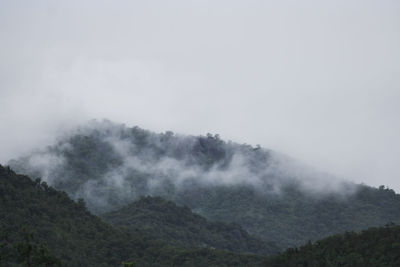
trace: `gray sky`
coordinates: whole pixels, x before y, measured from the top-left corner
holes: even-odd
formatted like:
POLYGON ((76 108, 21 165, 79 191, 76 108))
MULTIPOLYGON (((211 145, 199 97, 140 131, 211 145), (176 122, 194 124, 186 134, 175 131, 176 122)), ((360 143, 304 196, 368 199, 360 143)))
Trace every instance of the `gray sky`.
POLYGON ((218 133, 224 138, 242 143, 257 144, 286 153, 320 169, 355 181, 373 185, 384 184, 400 192, 400 4, 399 0, 263 1, 200 1, 39 1, 0 0, 0 163, 31 149, 50 142, 58 132, 92 118, 104 118, 157 131, 173 130, 180 133, 193 134, 218 133))

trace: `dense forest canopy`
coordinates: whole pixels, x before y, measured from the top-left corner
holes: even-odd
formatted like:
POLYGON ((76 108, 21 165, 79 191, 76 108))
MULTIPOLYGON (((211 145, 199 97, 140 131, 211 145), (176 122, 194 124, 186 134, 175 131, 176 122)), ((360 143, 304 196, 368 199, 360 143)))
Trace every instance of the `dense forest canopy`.
POLYGON ((209 247, 223 249, 231 251, 241 252, 256 253, 262 255, 276 254, 280 249, 273 243, 267 243, 251 236, 238 225, 218 222, 210 222, 203 217, 193 213, 188 207, 179 207, 174 203, 159 197, 153 197, 147 196, 117 210, 101 215, 106 221, 115 226, 123 227, 128 230, 133 231, 140 231, 152 237, 153 240, 158 240, 184 247, 209 247))
MULTIPOLYGON (((0 266, 120 266, 122 262, 135 262, 139 266, 243 266, 247 265, 256 266, 261 265, 263 258, 259 256, 247 254, 239 254, 206 247, 196 247, 188 248, 173 246, 167 242, 158 242, 144 231, 129 231, 113 227, 88 211, 83 200, 76 202, 70 199, 66 193, 55 189, 38 179, 33 180, 26 176, 16 174, 9 168, 0 166, 0 266)), ((218 237, 219 233, 214 231, 214 237, 218 237)), ((247 237, 251 242, 256 239, 247 237)), ((221 224, 222 228, 230 227, 221 224)))
POLYGON ((388 267, 393 267, 400 266, 400 226, 390 224, 383 227, 374 227, 359 233, 351 232, 347 232, 341 235, 334 235, 318 241, 313 244, 310 242, 298 248, 292 248, 279 255, 270 258, 265 262, 265 266, 284 267, 311 266, 333 266, 356 267, 379 267, 383 266, 388 267))
POLYGON ((90 209, 113 209, 123 203, 147 194, 161 194, 167 189, 179 191, 197 183, 202 186, 222 186, 243 185, 253 187, 263 194, 279 194, 286 186, 296 186, 299 190, 309 193, 333 192, 347 195, 356 190, 353 184, 337 181, 331 176, 318 172, 274 151, 244 144, 223 141, 218 135, 207 134, 206 136, 183 136, 170 131, 158 134, 136 127, 130 128, 107 121, 93 121, 63 137, 54 145, 33 152, 25 157, 9 161, 12 167, 22 172, 41 177, 50 184, 67 192, 76 198, 84 197, 90 209))
MULTIPOLYGON (((145 197, 118 210, 104 215, 107 220, 112 221, 114 225, 123 225, 125 229, 114 228, 88 212, 83 201, 74 202, 64 192, 58 191, 38 179, 33 180, 26 176, 16 174, 9 168, 0 166, 0 266, 119 266, 124 262, 124 266, 262 266, 270 267, 313 266, 344 266, 359 267, 398 266, 400 262, 400 226, 390 224, 383 227, 374 227, 359 233, 351 232, 331 236, 313 243, 309 242, 297 248, 290 248, 278 255, 266 256, 234 253, 204 246, 200 248, 193 244, 203 238, 222 244, 227 248, 238 243, 232 239, 240 228, 219 223, 209 223, 206 219, 194 214, 186 207, 179 207, 173 203, 161 198, 145 197), (175 235, 172 241, 168 236, 171 232, 175 235), (186 247, 171 246, 179 244, 186 247)), ((242 231, 241 239, 246 245, 263 244, 242 231)), ((381 188, 381 193, 385 194, 387 189, 381 188)))
POLYGON ((136 127, 132 128, 106 121, 94 121, 60 138, 56 144, 33 152, 23 157, 10 161, 10 165, 19 172, 35 177, 40 177, 53 187, 65 191, 74 199, 84 198, 89 210, 96 214, 114 211, 145 195, 158 196, 171 200, 180 205, 186 205, 195 212, 212 221, 219 221, 238 224, 251 234, 268 242, 274 242, 281 248, 301 245, 309 240, 316 240, 325 236, 351 230, 359 230, 392 222, 400 222, 400 196, 392 190, 385 188, 374 188, 342 181, 332 176, 317 171, 277 152, 259 147, 222 140, 218 135, 194 136, 185 136, 168 132, 158 134, 136 127))

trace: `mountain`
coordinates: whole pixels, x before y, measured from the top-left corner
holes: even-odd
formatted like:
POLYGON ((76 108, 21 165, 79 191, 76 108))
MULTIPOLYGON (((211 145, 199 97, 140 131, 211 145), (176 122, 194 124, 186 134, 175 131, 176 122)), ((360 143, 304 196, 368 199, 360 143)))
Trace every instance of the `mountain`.
POLYGON ((368 266, 372 267, 391 266, 400 266, 400 226, 392 225, 387 225, 386 227, 372 228, 363 231, 359 233, 351 232, 347 232, 341 235, 335 235, 318 241, 313 244, 309 243, 298 248, 292 248, 277 256, 272 257, 265 262, 265 266, 283 267, 308 266, 334 266, 363 267, 368 266))
POLYGON ((212 247, 231 251, 257 253, 261 255, 275 254, 280 250, 273 244, 268 244, 256 238, 252 237, 238 225, 215 222, 209 222, 204 218, 194 213, 187 207, 179 207, 174 203, 159 197, 151 197, 142 197, 138 200, 117 210, 101 215, 104 220, 115 226, 122 227, 131 231, 138 231, 152 237, 152 240, 158 240, 170 244, 174 244, 183 247, 212 247))
POLYGON ((119 266, 124 261, 129 262, 134 261, 139 266, 259 266, 264 258, 254 255, 237 254, 215 249, 205 248, 187 249, 153 241, 151 237, 139 231, 128 232, 111 226, 87 210, 83 201, 73 202, 65 192, 58 191, 38 179, 33 180, 26 176, 16 174, 9 168, 0 165, 0 266, 119 266))
POLYGON ((136 127, 132 128, 106 121, 93 121, 61 137, 55 144, 9 162, 11 166, 19 172, 35 177, 40 177, 54 188, 65 191, 75 200, 83 197, 91 213, 100 214, 117 210, 144 196, 159 196, 185 206, 210 221, 238 224, 250 234, 267 242, 274 242, 280 247, 284 248, 296 246, 334 234, 365 229, 372 226, 382 226, 390 222, 400 223, 400 196, 390 189, 383 187, 377 188, 345 182, 327 174, 319 172, 289 157, 268 149, 222 140, 218 135, 194 136, 186 136, 167 132, 158 134, 136 127))
MULTIPOLYGON (((191 213, 187 208, 178 206, 161 198, 145 197, 117 211, 103 215, 128 228, 136 224, 135 228, 128 231, 110 226, 96 216, 89 213, 83 201, 74 202, 64 192, 58 191, 39 180, 34 181, 27 176, 15 174, 10 168, 0 166, 0 266, 119 266, 124 261, 126 266, 263 266, 269 267, 289 266, 378 266, 400 266, 400 226, 392 225, 370 228, 359 233, 351 232, 331 236, 313 243, 309 242, 298 248, 291 248, 280 254, 268 257, 235 253, 209 248, 185 248, 168 245, 170 239, 165 235, 173 232, 178 243, 183 244, 182 236, 193 237, 192 233, 175 234, 175 230, 185 232, 189 225, 202 233, 201 225, 211 226, 211 237, 219 236, 218 232, 212 232, 212 223, 208 223, 205 219, 191 213), (157 219, 162 220, 168 227, 156 223, 157 219), (179 213, 183 218, 169 218, 169 215, 175 216, 179 213), (177 226, 181 220, 182 227, 177 226), (156 232, 150 233, 151 229, 156 232)), ((220 225, 223 229, 220 233, 226 234, 224 242, 230 242, 228 237, 233 226, 220 225)))

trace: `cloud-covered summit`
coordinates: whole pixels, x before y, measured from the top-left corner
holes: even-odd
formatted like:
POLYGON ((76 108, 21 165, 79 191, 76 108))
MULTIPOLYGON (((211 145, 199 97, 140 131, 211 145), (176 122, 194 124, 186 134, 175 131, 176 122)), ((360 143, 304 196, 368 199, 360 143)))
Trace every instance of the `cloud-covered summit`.
POLYGON ((25 1, 2 0, 0 4, 0 160, 3 164, 29 150, 51 143, 60 132, 93 118, 106 118, 156 131, 171 129, 184 134, 202 134, 215 131, 226 138, 241 143, 259 144, 298 158, 311 165, 339 176, 377 186, 384 184, 399 190, 400 165, 398 159, 400 129, 398 122, 400 104, 400 2, 393 0, 284 1, 234 0, 206 1, 124 1, 51 1, 45 0, 25 1))
POLYGON ((329 175, 318 172, 286 156, 264 148, 224 141, 217 135, 195 136, 179 135, 169 131, 158 134, 136 127, 131 128, 106 121, 93 121, 60 138, 56 144, 34 152, 10 163, 13 168, 36 177, 40 177, 54 187, 66 191, 75 198, 84 198, 93 211, 112 209, 144 195, 159 195, 173 198, 190 188, 198 188, 244 186, 266 195, 279 195, 285 187, 294 187, 305 194, 322 195, 333 193, 345 196, 355 190, 355 186, 329 175))

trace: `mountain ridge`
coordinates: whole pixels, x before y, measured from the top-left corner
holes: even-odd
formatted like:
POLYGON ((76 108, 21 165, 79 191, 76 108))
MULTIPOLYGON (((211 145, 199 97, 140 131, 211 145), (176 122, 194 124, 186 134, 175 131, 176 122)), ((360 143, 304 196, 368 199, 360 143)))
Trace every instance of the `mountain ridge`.
POLYGON ((251 234, 266 241, 273 241, 283 248, 301 245, 309 240, 313 241, 329 235, 352 230, 357 231, 373 226, 385 225, 390 222, 400 223, 400 196, 390 189, 369 187, 336 180, 332 177, 309 168, 273 151, 244 144, 223 141, 218 135, 194 136, 184 136, 168 132, 158 134, 136 127, 131 127, 104 121, 90 124, 63 138, 53 145, 16 160, 10 161, 10 165, 20 172, 36 177, 41 176, 56 188, 66 191, 73 199, 84 198, 91 211, 98 214, 117 209, 146 195, 163 197, 180 205, 186 205, 195 212, 210 220, 238 224, 251 234))
POLYGON ((17 174, 9 168, 0 165, 0 266, 14 266, 20 264, 30 266, 34 263, 38 266, 103 266, 117 266, 124 262, 136 262, 138 266, 241 266, 246 265, 261 266, 264 258, 260 256, 247 254, 238 254, 217 249, 203 248, 184 248, 154 241, 153 238, 139 231, 127 231, 113 227, 89 212, 86 208, 83 200, 74 201, 64 192, 56 190, 38 179, 34 180, 26 176, 17 174), (28 241, 24 240, 24 233, 28 233, 35 239, 28 241))
MULTIPOLYGON (((85 266, 116 266, 124 259, 131 258, 125 263, 140 266, 260 266, 270 267, 307 265, 314 266, 351 266, 355 267, 372 266, 398 266, 400 259, 400 226, 391 224, 381 227, 373 227, 357 233, 348 232, 327 237, 313 243, 309 242, 297 248, 290 248, 281 253, 267 257, 233 253, 207 248, 193 249, 175 248, 168 245, 154 242, 142 235, 139 229, 129 234, 106 225, 97 217, 88 213, 81 199, 76 204, 63 192, 57 191, 38 179, 34 180, 22 175, 17 175, 9 168, 0 166, 0 224, 2 232, 0 236, 0 265, 9 265, 22 264, 38 266, 85 266)), ((138 206, 144 206, 148 210, 148 202, 165 204, 177 208, 174 204, 159 198, 148 197, 137 202, 138 206)), ((149 206, 156 210, 161 207, 149 206)), ((389 189, 379 188, 384 192, 389 189)))
POLYGON ((159 197, 155 197, 145 196, 134 202, 117 210, 100 215, 105 221, 116 227, 123 227, 128 230, 144 232, 154 240, 158 240, 184 247, 207 247, 223 249, 230 251, 248 253, 256 253, 262 255, 268 255, 275 254, 280 250, 276 245, 264 242, 249 235, 243 228, 238 225, 215 222, 210 222, 204 218, 194 213, 186 206, 178 206, 174 203, 159 197))

